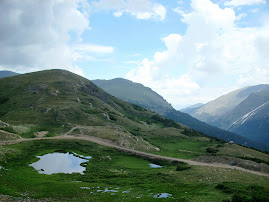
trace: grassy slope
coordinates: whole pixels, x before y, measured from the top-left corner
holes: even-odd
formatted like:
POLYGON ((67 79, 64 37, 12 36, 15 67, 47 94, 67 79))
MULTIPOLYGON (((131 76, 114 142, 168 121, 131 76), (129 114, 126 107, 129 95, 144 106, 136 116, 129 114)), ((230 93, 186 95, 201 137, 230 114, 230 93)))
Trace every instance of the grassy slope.
MULTIPOLYGON (((0 193, 17 197, 28 197, 40 199, 67 200, 92 200, 105 201, 142 198, 144 200, 152 200, 154 195, 160 193, 170 193, 174 199, 182 201, 213 201, 228 200, 232 198, 247 199, 258 199, 269 200, 268 178, 254 175, 239 171, 219 168, 201 167, 197 166, 183 171, 176 171, 176 165, 165 162, 154 162, 165 166, 160 169, 154 169, 149 167, 150 160, 132 156, 128 154, 112 149, 100 146, 92 143, 80 141, 47 141, 41 141, 27 142, 8 146, 0 147, 0 164, 2 168, 0 171, 1 178, 0 189, 0 193), (38 160, 35 156, 44 154, 57 150, 64 150, 68 152, 74 152, 88 156, 92 156, 92 158, 86 166, 86 170, 84 175, 76 174, 59 174, 47 175, 39 174, 33 168, 28 166, 31 163, 38 160), (102 192, 108 187, 119 192, 102 192), (91 189, 82 189, 79 187, 88 187, 91 189)), ((14 198, 17 200, 22 198, 14 198)))
MULTIPOLYGON (((104 191, 104 187, 120 187, 120 191, 131 191, 125 198, 134 198, 142 196, 146 199, 152 199, 153 194, 167 192, 172 194, 176 199, 215 201, 220 198, 227 199, 238 191, 249 197, 255 193, 266 192, 268 185, 265 177, 260 177, 238 171, 200 167, 192 167, 191 169, 175 173, 176 165, 166 165, 162 170, 145 168, 149 161, 90 143, 79 141, 38 141, 0 147, 0 165, 5 168, 0 170, 1 178, 0 193, 15 196, 28 196, 36 198, 73 199, 77 197, 94 200, 102 200, 119 199, 123 197, 123 193, 118 193, 114 195, 98 193, 96 187, 100 186, 104 191), (85 175, 74 174, 70 175, 58 174, 51 176, 41 175, 29 167, 29 163, 37 160, 35 156, 54 151, 58 149, 93 156, 93 162, 88 164, 85 175), (94 194, 89 194, 89 190, 79 189, 85 186, 94 188, 94 194), (221 190, 214 188, 220 183, 221 190), (111 157, 113 161, 107 161, 107 156, 111 157), (221 173, 225 173, 224 177, 219 177, 221 173), (247 189, 254 189, 249 193, 247 189), (75 180, 82 183, 71 182, 75 180)), ((193 158, 207 154, 206 148, 220 149, 215 155, 229 154, 229 145, 186 128, 170 120, 165 119, 154 113, 135 105, 131 105, 107 94, 83 78, 65 71, 54 70, 22 75, 17 77, 0 80, 0 120, 16 125, 13 130, 20 131, 25 136, 33 136, 33 131, 48 130, 53 135, 65 132, 77 124, 85 127, 80 131, 87 135, 93 135, 107 138, 115 141, 120 136, 126 134, 136 137, 140 137, 161 149, 159 152, 152 150, 152 152, 169 156, 184 158, 193 158), (109 114, 110 120, 105 119, 103 113, 109 114), (45 88, 40 84, 46 84, 45 88)), ((238 146, 231 155, 243 158, 246 154, 251 154, 250 158, 258 158, 268 161, 268 155, 238 146)), ((143 146, 137 148, 143 150, 143 146)))
MULTIPOLYGON (((167 120, 156 114, 138 106, 129 104, 108 94, 93 84, 88 80, 84 78, 66 71, 58 70, 52 70, 16 76, 18 77, 0 79, 0 120, 7 122, 18 127, 13 127, 13 130, 20 127, 27 127, 31 129, 22 132, 22 136, 28 137, 34 131, 49 131, 50 136, 68 131, 71 127, 76 125, 95 126, 114 126, 114 131, 119 128, 123 131, 136 135, 143 135, 153 130, 145 124, 154 124, 154 128, 161 128, 171 126, 178 128, 183 128, 172 120, 167 120)), ((180 135, 180 130, 175 132, 180 135)))

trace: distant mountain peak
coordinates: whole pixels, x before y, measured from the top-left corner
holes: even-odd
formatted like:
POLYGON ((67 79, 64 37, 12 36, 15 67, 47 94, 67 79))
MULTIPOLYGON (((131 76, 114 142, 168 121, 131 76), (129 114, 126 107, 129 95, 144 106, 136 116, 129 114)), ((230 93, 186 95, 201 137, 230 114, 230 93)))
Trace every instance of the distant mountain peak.
POLYGON ((0 78, 3 78, 13 76, 19 75, 20 74, 11 71, 3 70, 1 71, 0 72, 0 78))
POLYGON ((269 84, 260 84, 258 85, 245 87, 231 92, 220 97, 208 103, 202 107, 192 111, 185 111, 196 118, 207 123, 223 129, 231 131, 243 136, 259 142, 268 144, 269 140, 269 108, 267 107, 269 99, 269 84))
MULTIPOLYGON (((229 141, 233 141, 239 144, 264 149, 265 147, 261 145, 251 141, 248 139, 234 133, 220 129, 216 127, 209 125, 194 118, 189 115, 176 110, 169 104, 159 95, 155 92, 149 88, 137 83, 125 79, 119 78, 109 80, 94 80, 93 82, 97 85, 102 88, 106 91, 114 96, 124 100, 128 102, 136 104, 156 112, 168 118, 183 124, 193 129, 203 133, 207 135, 215 137, 229 141)), ((190 110, 196 109, 194 111, 204 107, 204 104, 193 105, 195 108, 190 108, 190 110)))
POLYGON ((169 109, 173 109, 173 107, 161 96, 148 87, 146 87, 140 83, 136 83, 126 79, 120 78, 114 78, 116 79, 106 80, 93 80, 92 82, 103 89, 107 92, 111 94, 128 102, 142 106, 156 112, 162 112, 165 110, 169 109))

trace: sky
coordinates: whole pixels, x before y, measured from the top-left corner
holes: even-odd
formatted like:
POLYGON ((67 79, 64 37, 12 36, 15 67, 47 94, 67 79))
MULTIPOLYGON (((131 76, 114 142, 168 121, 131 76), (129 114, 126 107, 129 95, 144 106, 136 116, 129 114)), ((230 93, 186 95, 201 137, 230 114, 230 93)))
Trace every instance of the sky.
POLYGON ((140 83, 151 88, 163 97, 177 109, 198 103, 205 103, 233 90, 247 86, 265 83, 269 84, 269 0, 143 0, 4 0, 0 0, 0 70, 10 70, 20 73, 24 73, 49 69, 65 69, 90 79, 104 79, 123 78, 140 83))

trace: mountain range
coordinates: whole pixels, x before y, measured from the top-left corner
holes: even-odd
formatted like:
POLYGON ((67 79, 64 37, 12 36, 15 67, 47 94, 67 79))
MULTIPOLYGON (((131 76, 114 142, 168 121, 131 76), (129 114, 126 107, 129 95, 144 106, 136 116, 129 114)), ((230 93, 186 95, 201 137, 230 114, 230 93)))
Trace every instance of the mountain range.
POLYGON ((201 103, 197 103, 197 104, 192 105, 182 109, 180 109, 180 111, 186 113, 190 114, 195 111, 199 109, 200 108, 206 104, 201 103))
MULTIPOLYGON (((97 80, 91 81, 112 95, 126 101, 148 109, 157 113, 167 118, 175 121, 207 135, 228 141, 233 141, 239 144, 264 150, 269 150, 265 145, 267 141, 268 137, 267 133, 268 129, 267 119, 262 119, 266 115, 268 104, 265 103, 268 93, 266 93, 267 85, 262 85, 241 91, 241 97, 246 98, 238 105, 240 106, 234 108, 234 111, 239 111, 235 113, 242 116, 235 120, 234 115, 231 111, 226 112, 227 117, 233 117, 229 119, 234 121, 228 129, 230 132, 225 130, 219 129, 219 125, 212 126, 207 123, 201 121, 189 115, 194 113, 206 106, 205 104, 199 104, 183 109, 185 113, 175 110, 165 99, 149 88, 137 83, 135 83, 125 79, 117 78, 118 79, 106 80, 97 80), (253 114, 241 109, 244 108, 249 109, 250 104, 253 114), (244 119, 245 115, 244 112, 249 113, 248 119, 244 119), (261 131, 265 134, 266 135, 261 135, 261 131), (234 134, 236 133, 241 135, 241 136, 234 134), (252 129, 248 126, 251 125, 252 129), (261 130, 257 130, 258 127, 261 130), (257 143, 258 140, 261 143, 257 143), (260 121, 264 120, 264 122, 260 121)), ((5 71, 0 71, 0 76, 5 77, 18 75, 17 73, 5 71)), ((0 101, 2 103, 5 99, 2 95, 0 101)), ((43 88, 42 85, 36 88, 43 88)))
POLYGON ((256 141, 263 143, 269 143, 269 112, 268 108, 269 94, 269 85, 263 84, 259 85, 247 87, 233 91, 218 98, 204 105, 197 108, 193 108, 185 112, 202 121, 220 128, 234 132, 250 139, 256 141))
MULTIPOLYGON (((242 201, 246 198, 252 201, 268 201, 268 185, 267 181, 269 170, 268 154, 249 148, 244 147, 200 133, 186 126, 164 117, 150 110, 117 98, 109 94, 87 79, 64 70, 47 70, 45 71, 29 73, 0 79, 0 174, 1 178, 0 189, 0 200, 15 201, 71 201, 76 200, 99 201, 108 201, 135 200, 150 201, 155 200, 157 194, 171 194, 169 200, 184 201, 188 200, 197 201, 216 201, 225 200, 242 201), (54 155, 38 168, 32 167, 33 163, 39 162, 48 155, 54 155), (80 173, 73 169, 75 163, 82 166, 80 173), (47 175, 44 171, 49 171, 55 172, 47 175), (59 158, 59 154, 68 158, 63 159, 59 158), (77 160, 70 160, 70 155, 77 160), (239 192, 244 195, 237 196, 239 192)), ((166 103, 161 109, 164 116, 187 122, 214 133, 214 127, 195 119, 189 115, 175 110, 166 103)), ((239 142, 245 140, 251 143, 247 139, 220 129, 216 129, 215 133, 220 135, 223 139, 232 137, 239 142)), ((138 98, 142 90, 145 94, 141 99, 147 100, 147 95, 163 99, 149 89, 141 86, 134 97, 138 98)), ((131 93, 136 86, 134 82, 128 89, 131 93)))
MULTIPOLYGON (((260 148, 258 149, 268 150, 268 146, 266 146, 261 143, 257 143, 247 138, 231 132, 210 125, 193 117, 186 113, 176 110, 169 104, 161 96, 157 96, 156 93, 149 88, 144 86, 141 84, 135 83, 125 79, 114 79, 110 80, 93 80, 92 82, 94 83, 112 95, 122 99, 131 103, 134 103, 147 108, 154 111, 167 118, 176 121, 185 125, 195 130, 203 133, 210 136, 216 137, 223 140, 229 141, 233 141, 239 144, 251 147, 260 148), (150 100, 155 100, 155 102, 151 103, 150 100), (154 99, 156 95, 159 99, 154 99), (158 100, 163 100, 157 104, 158 100), (160 106, 157 109, 156 106, 160 106)), ((193 106, 198 109, 204 106, 200 104, 200 106, 193 106)))
POLYGON ((108 139, 121 146, 143 150, 155 150, 156 147, 150 144, 148 140, 155 137, 157 132, 160 136, 167 136, 167 129, 169 128, 174 132, 170 132, 173 136, 182 135, 181 131, 189 131, 188 128, 172 120, 166 119, 159 115, 151 111, 136 105, 130 104, 107 93, 85 78, 64 70, 48 70, 44 71, 24 74, 14 77, 9 77, 0 79, 0 120, 7 123, 12 126, 12 132, 19 134, 23 137, 31 137, 38 132, 43 131, 47 131, 47 136, 52 136, 66 132, 75 126, 80 126, 84 132, 106 139, 108 139))

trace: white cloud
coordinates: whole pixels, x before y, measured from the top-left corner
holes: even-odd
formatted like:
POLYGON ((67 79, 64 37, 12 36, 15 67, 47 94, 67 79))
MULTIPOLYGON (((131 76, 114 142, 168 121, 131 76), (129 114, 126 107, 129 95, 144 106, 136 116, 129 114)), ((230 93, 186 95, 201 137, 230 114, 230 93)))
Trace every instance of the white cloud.
POLYGON ((109 46, 105 46, 90 44, 80 44, 73 46, 73 49, 77 51, 86 52, 103 53, 113 53, 114 51, 114 47, 109 46))
POLYGON ((121 17, 123 14, 123 12, 121 11, 117 11, 112 14, 116 17, 121 17))
POLYGON ((83 72, 77 67, 72 65, 72 60, 74 51, 67 45, 70 39, 69 33, 72 32, 77 36, 77 40, 80 40, 80 35, 89 28, 88 12, 84 7, 88 5, 86 1, 82 0, 72 1, 74 0, 58 1, 50 0, 42 1, 44 0, 27 1, 15 0, 11 1, 7 0, 1 0, 0 5, 0 65, 6 69, 20 72, 24 72, 52 68, 63 68, 81 74, 83 72))
POLYGON ((184 15, 185 13, 185 12, 181 7, 177 7, 173 9, 173 11, 181 15, 184 15))
POLYGON ((141 83, 154 89, 175 106, 182 106, 195 103, 209 101, 213 98, 219 96, 224 92, 248 85, 252 85, 260 83, 269 83, 269 59, 267 54, 269 51, 269 20, 264 20, 264 25, 257 27, 239 27, 235 24, 238 18, 232 8, 222 8, 208 0, 192 0, 191 5, 193 11, 182 15, 182 21, 188 25, 185 35, 172 34, 162 39, 166 46, 166 50, 155 53, 152 60, 145 58, 136 69, 131 70, 126 76, 126 78, 141 83))
POLYGON ((236 20, 239 21, 247 16, 247 14, 246 13, 243 13, 239 14, 237 17, 236 15, 236 20))
POLYGON ((247 6, 261 4, 266 4, 266 0, 232 0, 230 1, 225 1, 224 4, 226 6, 234 6, 232 7, 244 6, 249 5, 247 6))
POLYGON ((90 29, 89 14, 90 6, 87 0, 66 0, 62 1, 48 0, 30 0, 26 1, 16 0, 1 0, 0 5, 0 64, 2 68, 22 73, 32 71, 55 68, 67 69, 78 74, 83 75, 83 71, 77 66, 72 63, 78 60, 89 60, 100 61, 95 58, 96 54, 105 54, 114 52, 114 48, 109 46, 104 46, 89 44, 83 44, 81 36, 84 31, 90 29))
POLYGON ((100 0, 92 3, 94 10, 110 10, 114 11, 113 14, 116 17, 121 17, 124 13, 129 14, 139 19, 143 20, 154 19, 162 21, 165 19, 166 15, 166 8, 162 5, 157 3, 153 3, 149 0, 100 0))

